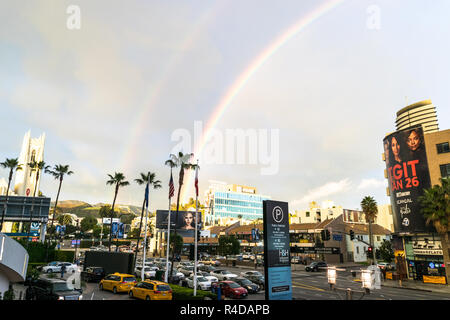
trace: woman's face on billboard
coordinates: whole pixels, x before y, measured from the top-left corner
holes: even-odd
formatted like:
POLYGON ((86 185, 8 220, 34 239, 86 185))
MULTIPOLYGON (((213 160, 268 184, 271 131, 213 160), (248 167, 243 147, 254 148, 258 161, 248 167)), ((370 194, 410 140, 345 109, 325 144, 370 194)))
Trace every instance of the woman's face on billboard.
POLYGON ((400 152, 400 147, 395 137, 393 137, 392 140, 391 144, 392 150, 393 153, 395 157, 398 157, 400 152))
POLYGON ((187 225, 191 225, 193 221, 193 215, 191 213, 187 213, 189 214, 186 214, 184 220, 185 220, 185 224, 187 225))
POLYGON ((406 142, 410 150, 414 151, 418 148, 420 144, 420 140, 419 136, 415 131, 411 131, 410 135, 408 137, 406 142))

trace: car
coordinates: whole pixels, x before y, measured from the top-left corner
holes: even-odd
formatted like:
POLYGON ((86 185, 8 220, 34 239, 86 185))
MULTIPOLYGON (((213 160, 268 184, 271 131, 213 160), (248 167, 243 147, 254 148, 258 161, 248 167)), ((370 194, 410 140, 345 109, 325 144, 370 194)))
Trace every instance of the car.
POLYGON ((312 262, 310 265, 306 266, 305 270, 308 272, 312 272, 317 271, 315 272, 322 271, 326 271, 326 269, 328 266, 325 262, 321 261, 316 261, 318 262, 312 262))
POLYGON ((297 256, 293 256, 292 258, 291 256, 291 263, 294 264, 301 264, 303 263, 303 259, 302 258, 297 256))
POLYGON ((187 277, 192 273, 194 272, 194 266, 185 266, 178 269, 178 271, 182 273, 187 277))
POLYGON ((159 281, 153 280, 146 280, 141 282, 140 282, 129 289, 128 293, 129 297, 138 299, 147 300, 172 300, 172 291, 170 287, 167 283, 159 281))
POLYGON ((85 271, 82 271, 80 276, 82 281, 91 282, 98 282, 102 280, 105 276, 105 271, 103 267, 87 267, 85 271))
POLYGON ((216 270, 217 269, 213 266, 209 265, 203 265, 205 266, 201 266, 200 265, 199 270, 210 273, 211 272, 216 270))
POLYGON ((218 269, 214 271, 211 271, 210 273, 211 275, 217 277, 219 281, 220 280, 222 281, 226 280, 229 280, 234 278, 238 276, 237 275, 230 272, 230 271, 223 269, 218 269))
POLYGON ((203 265, 212 265, 217 267, 221 265, 220 261, 217 260, 213 258, 206 258, 200 261, 203 265))
POLYGON ((177 270, 178 269, 182 267, 186 267, 188 266, 192 267, 195 265, 189 261, 188 262, 184 261, 180 262, 179 262, 177 266, 177 270))
MULTIPOLYGON (((158 267, 154 267, 144 266, 144 278, 146 279, 150 279, 155 277, 156 275, 156 271, 160 270, 159 269, 158 267)), ((137 266, 135 269, 135 274, 137 277, 141 277, 142 273, 142 266, 137 266)))
MULTIPOLYGON (((203 277, 207 279, 211 282, 218 282, 218 278, 214 276, 213 277, 210 273, 202 271, 198 271, 197 274, 197 276, 199 276, 203 277)), ((188 276, 191 277, 195 274, 192 273, 188 276)))
POLYGON ((246 278, 242 277, 236 277, 238 278, 233 278, 233 281, 240 285, 242 287, 246 289, 247 289, 248 293, 258 293, 259 289, 260 291, 260 287, 259 285, 252 282, 246 278))
MULTIPOLYGON (((197 289, 207 291, 209 291, 211 287, 211 282, 210 280, 206 278, 201 276, 197 276, 197 289)), ((194 288, 194 276, 191 276, 185 279, 188 288, 194 288)))
POLYGON ((78 265, 68 262, 51 262, 46 266, 42 267, 42 272, 47 273, 61 272, 62 265, 66 267, 65 272, 70 273, 74 273, 79 270, 79 269, 78 265))
POLYGON ((221 281, 217 284, 220 286, 222 293, 225 297, 235 298, 236 299, 240 298, 244 298, 248 296, 248 291, 235 282, 233 281, 221 281))
POLYGON ((386 262, 380 262, 376 265, 382 270, 390 271, 395 269, 395 264, 390 263, 386 262))
POLYGON ((38 279, 25 282, 29 285, 26 292, 26 299, 29 300, 81 300, 83 296, 82 295, 82 290, 80 289, 69 288, 65 280, 57 279, 50 279, 38 278, 38 279))
POLYGON ((260 272, 256 271, 248 271, 246 272, 241 272, 241 276, 260 286, 260 290, 264 290, 265 286, 265 278, 260 272))
POLYGON ((110 290, 115 294, 119 292, 128 292, 137 282, 135 276, 127 274, 115 273, 107 276, 100 281, 99 288, 101 290, 110 290))

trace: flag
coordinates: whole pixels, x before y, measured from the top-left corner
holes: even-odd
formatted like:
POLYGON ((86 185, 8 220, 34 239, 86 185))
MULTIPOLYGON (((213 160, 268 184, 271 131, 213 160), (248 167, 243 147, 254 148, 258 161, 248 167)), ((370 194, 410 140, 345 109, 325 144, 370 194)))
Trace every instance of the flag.
POLYGON ((196 168, 195 179, 195 183, 196 195, 198 198, 198 165, 196 168))
POLYGON ((174 196, 174 187, 172 173, 171 174, 169 184, 169 199, 174 196))
POLYGON ((148 204, 149 190, 149 184, 147 183, 145 191, 145 207, 148 208, 148 204))

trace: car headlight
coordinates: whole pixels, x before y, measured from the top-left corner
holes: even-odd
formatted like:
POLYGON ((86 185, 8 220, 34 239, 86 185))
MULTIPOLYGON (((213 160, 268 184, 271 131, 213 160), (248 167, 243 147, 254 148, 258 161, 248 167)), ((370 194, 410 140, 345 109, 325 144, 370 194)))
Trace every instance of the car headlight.
POLYGON ((64 300, 64 296, 60 296, 59 295, 58 300, 64 300))

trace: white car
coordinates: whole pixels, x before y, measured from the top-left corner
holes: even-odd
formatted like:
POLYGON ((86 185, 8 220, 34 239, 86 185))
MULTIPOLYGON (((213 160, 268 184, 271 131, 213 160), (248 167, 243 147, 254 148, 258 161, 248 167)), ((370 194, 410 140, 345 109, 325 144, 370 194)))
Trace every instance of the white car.
MULTIPOLYGON (((144 269, 144 277, 145 279, 154 278, 156 275, 156 271, 157 271, 160 269, 156 267, 151 267, 145 266, 144 269)), ((142 272, 142 268, 143 267, 139 266, 135 268, 135 274, 136 276, 141 277, 142 272)))
POLYGON ((258 271, 247 271, 246 272, 242 272, 239 274, 243 277, 252 276, 265 276, 258 271))
POLYGON ((79 267, 75 264, 74 264, 67 262, 62 262, 54 261, 56 262, 51 262, 46 266, 42 267, 42 272, 47 273, 61 272, 61 269, 64 264, 65 267, 65 272, 68 273, 74 273, 79 270, 79 267))
POLYGON ((211 271, 210 273, 211 275, 217 277, 217 279, 222 281, 227 280, 231 280, 234 278, 238 277, 238 275, 232 273, 227 270, 222 269, 218 269, 214 271, 211 271))
MULTIPOLYGON (((214 276, 213 276, 207 272, 199 271, 197 273, 198 278, 199 277, 203 277, 207 279, 211 282, 218 282, 218 278, 214 276)), ((192 272, 189 277, 193 277, 194 275, 192 272)))
MULTIPOLYGON (((210 281, 204 277, 201 277, 197 276, 197 289, 208 291, 211 287, 211 281, 210 281)), ((186 278, 186 280, 188 287, 193 289, 194 287, 194 278, 193 276, 191 277, 186 278)))

